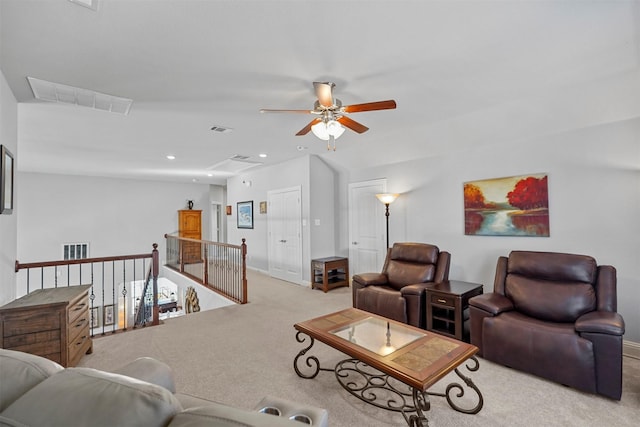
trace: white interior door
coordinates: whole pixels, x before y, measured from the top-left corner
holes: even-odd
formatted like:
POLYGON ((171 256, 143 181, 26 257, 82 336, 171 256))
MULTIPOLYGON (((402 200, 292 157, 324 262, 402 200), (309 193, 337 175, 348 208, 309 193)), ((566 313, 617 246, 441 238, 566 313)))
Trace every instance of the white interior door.
POLYGON ((349 248, 350 274, 356 274, 368 272, 381 272, 386 255, 385 226, 384 205, 376 198, 376 194, 386 192, 386 180, 383 179, 349 184, 349 232, 350 244, 349 248))
POLYGON ((296 187, 288 189, 269 191, 267 195, 268 201, 268 207, 267 211, 268 219, 269 253, 269 272, 271 276, 299 284, 302 284, 302 238, 301 187, 296 187))
POLYGON ((217 203, 212 203, 211 210, 211 234, 210 239, 214 242, 222 242, 221 235, 221 223, 222 225, 221 216, 221 205, 217 203))

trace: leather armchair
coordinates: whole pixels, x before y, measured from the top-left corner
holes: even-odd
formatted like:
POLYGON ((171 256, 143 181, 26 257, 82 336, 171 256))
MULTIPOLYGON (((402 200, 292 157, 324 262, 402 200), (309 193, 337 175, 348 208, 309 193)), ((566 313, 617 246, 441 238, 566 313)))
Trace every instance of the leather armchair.
POLYGON ((622 339, 625 329, 624 319, 617 313, 616 272, 614 266, 597 265, 595 259, 588 256, 561 253, 514 251, 507 257, 498 257, 493 292, 470 298, 471 343, 479 347, 479 355, 488 360, 539 376, 580 390, 620 400, 622 391, 622 339))
POLYGON ((426 328, 425 301, 425 289, 432 283, 448 280, 450 261, 450 252, 440 251, 437 246, 421 243, 395 243, 392 248, 388 250, 386 259, 381 273, 366 273, 353 275, 352 288, 353 306, 391 319, 422 328, 426 328))

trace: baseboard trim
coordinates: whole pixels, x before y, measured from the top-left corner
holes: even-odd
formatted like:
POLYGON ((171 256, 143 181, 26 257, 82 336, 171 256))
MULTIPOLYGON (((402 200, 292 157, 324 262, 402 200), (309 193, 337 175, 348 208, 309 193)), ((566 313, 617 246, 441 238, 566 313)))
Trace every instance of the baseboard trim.
POLYGON ((633 358, 638 359, 640 360, 640 343, 633 342, 631 341, 627 341, 623 340, 623 355, 629 357, 633 358))

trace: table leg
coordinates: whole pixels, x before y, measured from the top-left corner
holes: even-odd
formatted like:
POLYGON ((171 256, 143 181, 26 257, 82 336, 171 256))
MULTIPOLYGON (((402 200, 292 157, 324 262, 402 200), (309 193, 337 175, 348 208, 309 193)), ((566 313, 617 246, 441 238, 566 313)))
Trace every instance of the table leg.
POLYGON ((312 369, 312 372, 309 374, 305 374, 299 369, 298 364, 300 360, 314 344, 315 340, 300 331, 296 333, 296 340, 300 343, 304 343, 308 339, 310 340, 309 345, 300 351, 294 359, 293 365, 295 371, 299 377, 307 379, 312 379, 316 377, 321 370, 326 371, 333 371, 333 369, 329 369, 321 368, 319 360, 316 356, 307 356, 304 360, 306 367, 312 369))
MULTIPOLYGON (((467 409, 460 406, 453 400, 456 398, 462 398, 466 392, 461 384, 454 382, 447 385, 445 393, 426 392, 432 396, 436 396, 445 397, 450 407, 459 412, 469 414, 476 414, 483 408, 483 397, 480 391, 471 378, 462 374, 457 367, 454 371, 464 382, 466 386, 473 390, 478 395, 478 401, 475 407, 467 409), (452 396, 454 390, 458 393, 452 396)), ((469 359, 474 365, 464 365, 469 371, 474 372, 479 369, 479 363, 476 357, 472 355, 469 359)))

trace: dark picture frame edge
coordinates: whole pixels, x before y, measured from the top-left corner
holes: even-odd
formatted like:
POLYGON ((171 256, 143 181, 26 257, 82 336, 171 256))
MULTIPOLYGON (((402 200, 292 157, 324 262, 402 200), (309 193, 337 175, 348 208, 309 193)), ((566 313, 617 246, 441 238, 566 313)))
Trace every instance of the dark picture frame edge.
POLYGON ((237 202, 237 228, 242 229, 253 229, 254 227, 253 205, 253 201, 246 201, 242 202, 237 202))
POLYGON ((4 145, 0 145, 0 214, 12 214, 14 207, 14 188, 15 162, 13 154, 4 145))

